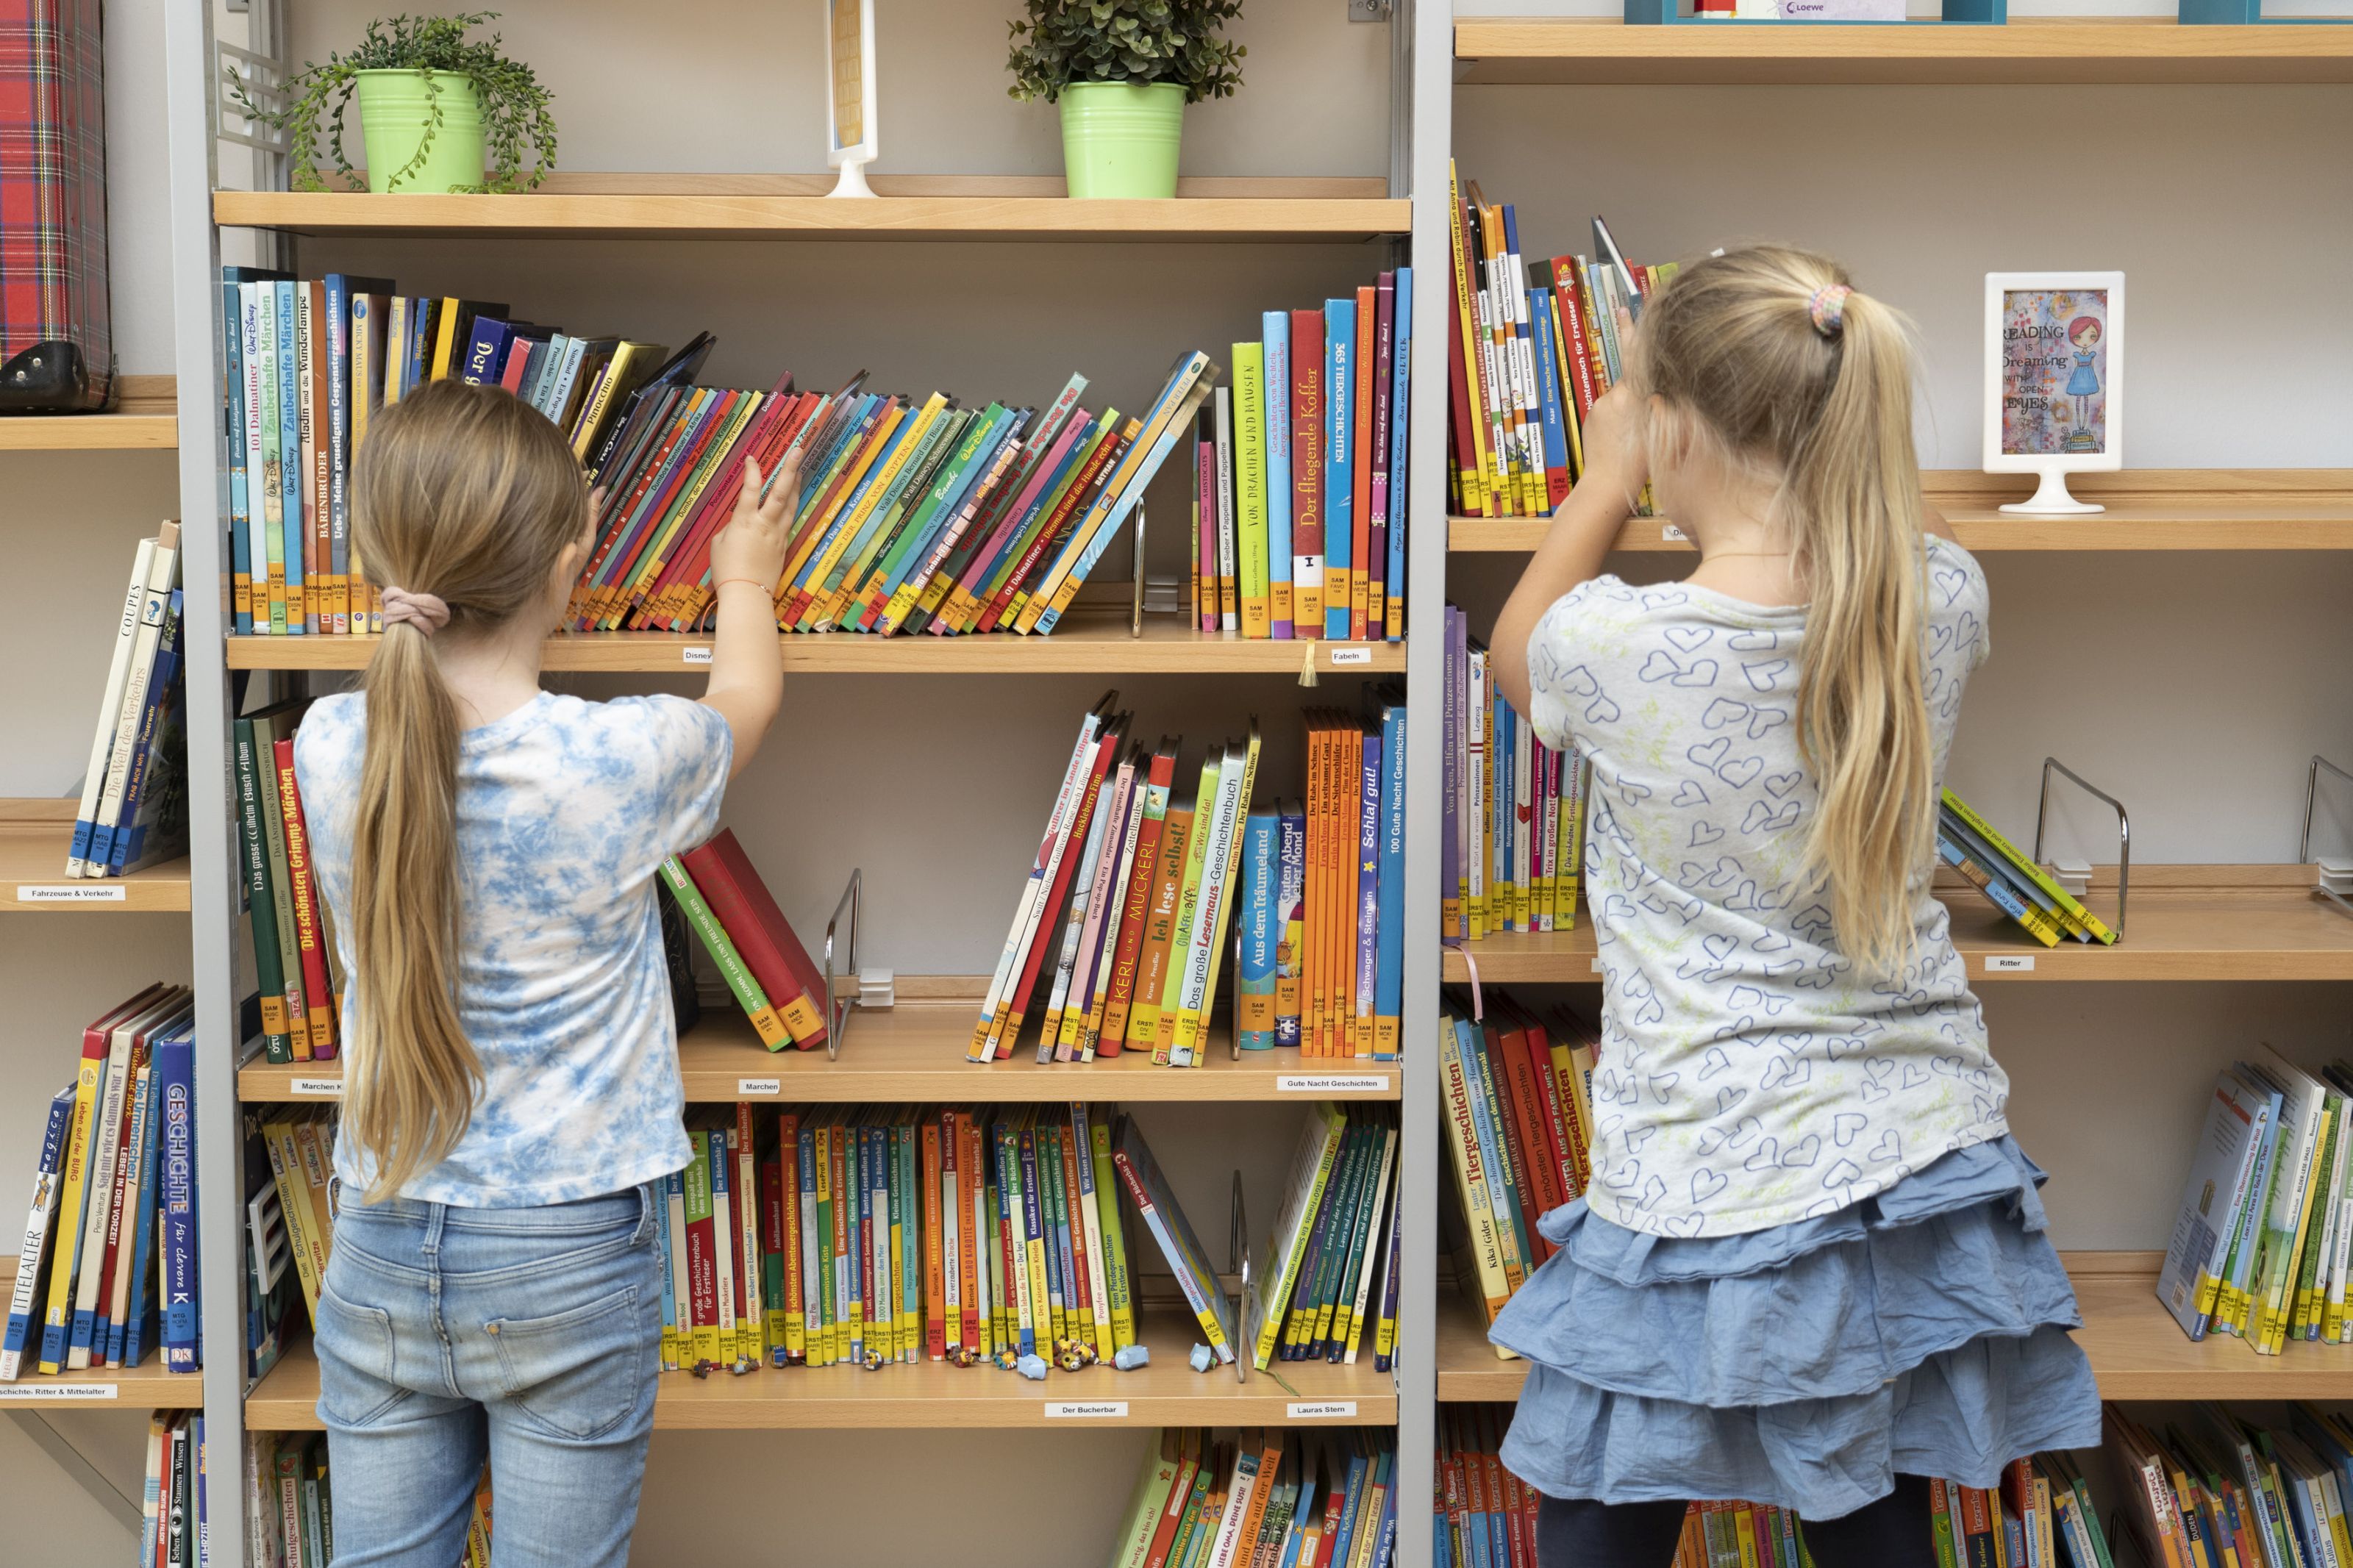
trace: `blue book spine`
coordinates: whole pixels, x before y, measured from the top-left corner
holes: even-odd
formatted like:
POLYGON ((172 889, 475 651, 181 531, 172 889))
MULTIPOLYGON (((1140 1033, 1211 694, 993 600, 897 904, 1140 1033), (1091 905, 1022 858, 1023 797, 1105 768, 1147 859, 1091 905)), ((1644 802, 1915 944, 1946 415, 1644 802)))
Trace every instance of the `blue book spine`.
POLYGON ((166 605, 153 668, 151 675, 121 810, 110 845, 104 851, 110 876, 119 877, 139 858, 147 826, 142 808, 145 805, 150 768, 155 757, 159 731, 168 723, 177 698, 175 688, 180 668, 180 641, 183 632, 184 590, 174 587, 166 605))
POLYGON ((132 1329, 149 1302, 142 1286, 153 1233, 148 1221, 154 1210, 153 1175, 157 1124, 154 1115, 155 1075, 151 1062, 136 1082, 128 1157, 136 1162, 134 1172, 126 1181, 125 1196, 135 1206, 120 1220, 129 1229, 119 1244, 130 1250, 130 1276, 123 1316, 108 1321, 105 1358, 108 1366, 135 1365, 145 1349, 144 1335, 132 1329))
POLYGON ((1240 910, 1240 927, 1239 1045, 1244 1049, 1268 1049, 1276 1043, 1275 1002, 1277 949, 1282 934, 1275 919, 1279 880, 1282 873, 1280 850, 1281 821, 1275 811, 1254 809, 1246 819, 1242 849, 1243 888, 1240 910))
POLYGON ((164 1347, 165 1370, 193 1373, 202 1363, 197 1309, 198 1237, 196 1228, 193 1059, 194 1030, 184 1027, 156 1043, 153 1058, 162 1121, 160 1161, 163 1236, 164 1347))
MULTIPOLYGON (((1026 1268, 1027 1244, 1042 1245, 1044 1237, 1039 1190, 1034 1133, 1026 1130, 1019 1134, 1018 1144, 1025 1247, 1016 1264, 1026 1268)), ((1021 1343, 1023 1353, 1036 1353, 1038 1345, 1051 1336, 1051 1309, 1050 1300, 1032 1300, 1033 1329, 1022 1331, 1021 1343)))
POLYGON ((1356 897, 1357 907, 1356 970, 1353 1004, 1357 1026, 1356 1042, 1359 1054, 1371 1054, 1375 1023, 1378 955, 1379 880, 1383 737, 1377 732, 1364 736, 1359 787, 1356 897))
POLYGON ((1490 697, 1488 720, 1493 783, 1488 792, 1487 813, 1491 839, 1490 862, 1486 868, 1491 930, 1510 930, 1511 903, 1504 888, 1513 864, 1511 850, 1512 805, 1512 711, 1499 692, 1490 697))
POLYGON ((1352 563, 1354 500, 1352 495, 1355 348, 1356 307, 1353 299, 1325 300, 1325 370, 1324 392, 1324 551, 1325 569, 1324 637, 1345 640, 1351 630, 1349 595, 1345 586, 1352 563), (1336 582, 1342 585, 1335 595, 1331 585, 1336 582))
POLYGON ((923 565, 944 531, 950 526, 994 467, 1005 442, 1011 437, 1019 412, 1001 407, 996 414, 973 461, 960 476, 909 547, 903 548, 874 596, 878 603, 886 605, 905 581, 909 574, 923 565))
POLYGON ((1295 1047, 1301 1042, 1300 964, 1303 938, 1302 915, 1304 888, 1304 815, 1296 800, 1285 802, 1279 822, 1278 876, 1274 913, 1276 950, 1276 984, 1275 1044, 1295 1047))
POLYGON ((1495 1224, 1507 1239, 1517 1238, 1519 1223, 1517 1209, 1499 1174, 1507 1171, 1499 1134, 1489 1113, 1489 1090, 1485 1079, 1489 1063, 1480 1026, 1467 1018, 1455 1018, 1454 1022, 1473 1129, 1496 1207, 1495 1224))
POLYGON ((246 455, 242 316, 239 289, 233 268, 225 268, 222 287, 223 387, 223 419, 227 455, 226 471, 233 579, 243 581, 246 590, 233 600, 234 631, 241 636, 252 633, 249 524, 246 455))
POLYGON ((1262 312, 1265 430, 1264 455, 1272 639, 1289 640, 1294 637, 1291 512, 1292 500, 1291 368, 1289 316, 1286 310, 1262 312))
POLYGON ((1409 478, 1412 298, 1412 268, 1400 267, 1396 271, 1388 488, 1390 518, 1387 543, 1386 641, 1398 642, 1403 639, 1408 526, 1410 516, 1409 478))
POLYGON ((1547 471, 1567 472, 1568 456, 1561 404, 1563 391, 1556 373, 1559 363, 1552 332, 1551 312, 1546 289, 1534 288, 1527 291, 1533 332, 1541 429, 1547 471))
POLYGON ((513 328, 510 323, 487 317, 479 317, 471 323, 471 337, 467 348, 460 379, 470 384, 496 384, 501 373, 505 354, 513 336, 513 328))
POLYGON ((0 1334, 0 1373, 13 1379, 40 1306, 47 1270, 42 1268, 47 1236, 57 1230, 56 1207, 61 1166, 75 1101, 75 1089, 70 1086, 52 1098, 45 1130, 32 1208, 37 1223, 47 1226, 37 1236, 30 1226, 19 1263, 4 1335, 0 1334))
POLYGON ((305 507, 306 479, 301 451, 299 378, 301 364, 297 338, 297 291, 304 286, 296 281, 281 281, 273 285, 278 320, 277 353, 279 378, 281 521, 284 574, 289 604, 289 635, 303 635, 310 612, 306 602, 302 617, 291 613, 304 581, 305 507))
POLYGON ((1384 1455, 1381 1461, 1381 1482, 1387 1489, 1370 1568, 1389 1568, 1394 1559, 1397 1522, 1397 1495, 1393 1479, 1393 1460, 1391 1456, 1384 1455))
POLYGON ((1381 788, 1381 825, 1377 907, 1378 926, 1375 1008, 1374 1055, 1380 1059, 1398 1059, 1401 1050, 1402 955, 1406 816, 1405 803, 1407 708, 1394 703, 1384 710, 1381 748, 1385 776, 1381 788))
MULTIPOLYGON (((1170 418, 1145 460, 1134 471, 1127 484, 1111 502, 1107 518, 1071 565, 1070 575, 1083 583, 1113 539, 1122 531, 1126 516, 1141 500, 1145 491, 1181 435, 1190 435, 1193 421, 1170 418)), ((1060 614, 1050 604, 1041 613, 1033 630, 1039 635, 1050 635, 1060 614)), ((1051 569, 1038 580, 1046 581, 1053 574, 1051 569)))

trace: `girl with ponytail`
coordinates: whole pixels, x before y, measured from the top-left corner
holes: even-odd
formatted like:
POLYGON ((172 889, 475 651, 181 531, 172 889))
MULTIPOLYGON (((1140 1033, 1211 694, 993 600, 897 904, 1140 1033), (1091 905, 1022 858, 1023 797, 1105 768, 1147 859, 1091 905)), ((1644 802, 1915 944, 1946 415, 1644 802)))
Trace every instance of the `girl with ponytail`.
POLYGON ((670 695, 591 702, 540 689, 543 639, 560 621, 592 539, 593 496, 557 427, 504 391, 442 380, 383 412, 359 453, 352 484, 353 531, 386 626, 358 690, 313 703, 296 734, 295 764, 343 968, 344 1097, 334 1160, 339 1213, 315 1313, 322 1417, 335 1472, 337 1562, 344 1568, 444 1568, 462 1555, 470 1510, 486 1459, 496 1475, 500 1559, 618 1568, 627 1559, 649 1437, 663 1291, 657 1250, 659 1187, 690 1159, 654 879, 663 860, 712 835, 727 781, 751 760, 779 708, 783 676, 772 603, 798 483, 790 467, 767 489, 747 461, 733 519, 712 546, 718 619, 708 688, 699 702, 670 695))
POLYGON ((1589 1191, 1540 1225, 1556 1250, 1497 1318, 1492 1337, 1532 1366, 1502 1458, 1540 1493, 1538 1552, 1546 1568, 1668 1568, 1689 1500, 1746 1500, 1798 1514, 1820 1568, 1928 1568, 1931 1478, 1991 1489, 2018 1458, 2100 1441, 2099 1405, 2069 1281, 2042 1229, 2042 1175, 2007 1131, 2007 1084, 1930 885, 1940 784, 1966 680, 1988 652, 1986 579, 1924 504, 1912 443, 1913 360, 1906 321, 1819 256, 1753 247, 1691 265, 1647 303, 1624 383, 1596 403, 1583 434, 1588 467, 1495 623, 1492 655, 1501 689, 1545 742, 1591 760, 1589 895, 1605 987, 1589 1191), (1699 551, 1683 581, 1638 587, 1601 570, 1644 482, 1699 551))

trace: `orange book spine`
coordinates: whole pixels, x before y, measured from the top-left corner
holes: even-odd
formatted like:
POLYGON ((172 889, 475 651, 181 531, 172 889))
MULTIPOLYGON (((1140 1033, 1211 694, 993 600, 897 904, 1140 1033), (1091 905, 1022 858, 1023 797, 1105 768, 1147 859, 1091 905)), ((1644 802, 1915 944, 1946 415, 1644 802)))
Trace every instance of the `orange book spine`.
POLYGON ((1135 970, 1126 1042, 1130 1048, 1149 1048, 1156 1033, 1159 1009, 1156 1002, 1165 993, 1166 965, 1168 962, 1187 850, 1195 815, 1191 808, 1170 808, 1164 823, 1159 859, 1144 941, 1135 970))
POLYGON ((946 1323, 946 1296, 943 1250, 943 1157, 940 1122, 926 1119, 922 1125, 920 1166, 924 1231, 925 1264, 924 1293, 926 1348, 930 1360, 942 1361, 945 1356, 946 1323))

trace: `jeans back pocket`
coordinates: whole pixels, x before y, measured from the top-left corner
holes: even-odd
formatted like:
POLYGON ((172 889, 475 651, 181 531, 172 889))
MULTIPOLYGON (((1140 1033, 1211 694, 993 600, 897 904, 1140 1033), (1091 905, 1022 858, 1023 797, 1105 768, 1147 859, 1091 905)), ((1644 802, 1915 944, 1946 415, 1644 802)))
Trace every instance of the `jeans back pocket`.
POLYGON ((555 1437, 578 1441, 600 1439, 649 1410, 658 1367, 658 1330, 649 1334, 640 1320, 640 1289, 633 1284, 577 1308, 538 1319, 494 1319, 484 1327, 495 1348, 506 1397, 555 1437))
POLYGON ((346 1300, 322 1281, 318 1293, 314 1343, 320 1368, 319 1414, 329 1425, 348 1428, 367 1426, 381 1419, 410 1392, 398 1384, 395 1333, 391 1313, 380 1308, 364 1307, 346 1300))

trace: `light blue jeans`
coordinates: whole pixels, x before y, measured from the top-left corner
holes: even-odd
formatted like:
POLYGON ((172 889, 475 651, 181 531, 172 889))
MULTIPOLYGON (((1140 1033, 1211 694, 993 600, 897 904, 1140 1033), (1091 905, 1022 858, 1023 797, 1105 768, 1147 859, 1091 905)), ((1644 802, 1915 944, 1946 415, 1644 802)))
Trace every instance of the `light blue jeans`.
POLYGON ((492 1475, 492 1548, 495 1568, 622 1568, 628 1558, 649 1447, 659 1364, 660 1281, 655 1197, 648 1187, 565 1205, 482 1210, 400 1200, 363 1206, 353 1194, 342 1205, 316 1317, 322 1418, 328 1432, 338 1568, 448 1568, 461 1558, 472 1500, 487 1458, 492 1475))

